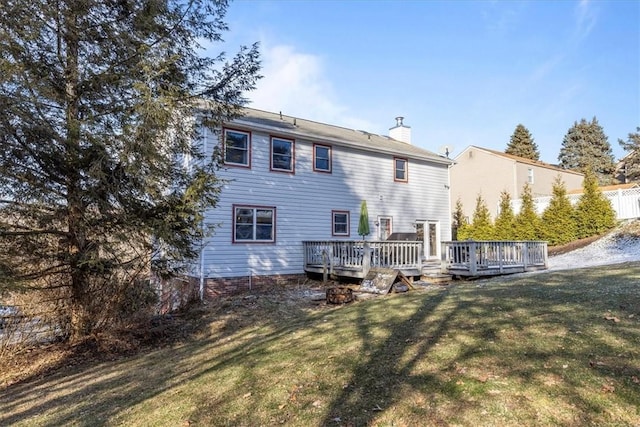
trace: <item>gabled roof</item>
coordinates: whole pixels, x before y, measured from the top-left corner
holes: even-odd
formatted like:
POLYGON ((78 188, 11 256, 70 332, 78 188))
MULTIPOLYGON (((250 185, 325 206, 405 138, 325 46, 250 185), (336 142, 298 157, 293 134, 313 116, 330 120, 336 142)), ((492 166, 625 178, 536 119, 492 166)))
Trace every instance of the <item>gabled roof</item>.
POLYGON ((564 169, 557 166, 553 165, 540 161, 533 160, 526 158, 498 151, 480 147, 476 146, 471 146, 467 148, 473 148, 495 155, 523 164, 532 165, 564 173, 579 175, 584 175, 583 173, 568 169, 564 169))
POLYGON ((450 165, 453 160, 405 142, 399 141, 392 138, 371 133, 361 130, 356 130, 295 117, 249 108, 242 108, 242 116, 232 122, 229 126, 244 126, 249 128, 258 129, 283 136, 300 137, 313 141, 328 143, 352 147, 367 151, 380 152, 392 155, 424 160, 450 165))

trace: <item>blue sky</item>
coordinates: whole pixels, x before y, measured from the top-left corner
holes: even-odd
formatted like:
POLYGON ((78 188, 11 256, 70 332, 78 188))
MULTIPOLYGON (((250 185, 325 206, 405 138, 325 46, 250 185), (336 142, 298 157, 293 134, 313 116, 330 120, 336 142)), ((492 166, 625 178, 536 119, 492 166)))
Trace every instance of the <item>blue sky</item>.
POLYGON ((252 107, 386 135, 398 116, 405 116, 404 123, 412 127, 412 143, 437 153, 444 145, 452 147, 454 156, 470 144, 504 151, 517 124, 521 123, 529 129, 541 153, 541 160, 556 164, 564 135, 576 120, 597 118, 607 136, 617 160, 625 154, 617 142, 640 126, 640 1, 330 1, 276 1, 238 0, 231 3, 226 20, 230 27, 223 45, 214 47, 234 53, 240 45, 260 41, 264 77, 249 95, 252 107))

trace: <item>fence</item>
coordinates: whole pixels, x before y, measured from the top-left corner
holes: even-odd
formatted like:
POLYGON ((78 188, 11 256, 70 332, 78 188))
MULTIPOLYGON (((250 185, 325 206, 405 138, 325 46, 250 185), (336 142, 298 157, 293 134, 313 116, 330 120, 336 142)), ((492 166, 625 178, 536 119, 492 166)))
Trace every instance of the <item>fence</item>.
MULTIPOLYGON (((616 213, 616 219, 627 219, 640 218, 640 188, 632 188, 630 189, 621 189, 602 192, 605 197, 610 200, 612 206, 616 213)), ((553 196, 534 197, 534 204, 538 213, 541 214, 548 206, 553 196)), ((568 198, 572 205, 576 204, 583 194, 568 194, 568 198)), ((515 213, 518 213, 522 204, 522 199, 516 199, 511 202, 515 213)))

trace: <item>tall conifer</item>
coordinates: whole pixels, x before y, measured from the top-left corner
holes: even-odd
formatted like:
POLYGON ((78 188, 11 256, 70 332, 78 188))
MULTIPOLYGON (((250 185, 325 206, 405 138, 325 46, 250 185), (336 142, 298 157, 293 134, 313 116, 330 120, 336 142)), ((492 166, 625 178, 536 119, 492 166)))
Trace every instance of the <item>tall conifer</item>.
POLYGON ((553 195, 549 204, 541 216, 542 232, 541 238, 547 240, 550 245, 557 245, 567 243, 576 239, 576 231, 575 212, 568 197, 564 183, 559 175, 555 180, 553 186, 553 195))
POLYGON ((506 191, 501 192, 499 207, 500 207, 500 211, 494 223, 495 234, 495 238, 501 240, 515 240, 515 217, 511 201, 512 202, 510 194, 506 191))
POLYGON ((207 231, 203 227, 204 210, 215 205, 221 185, 215 177, 216 159, 208 158, 193 141, 199 137, 195 116, 212 129, 236 116, 245 102, 244 93, 254 87, 260 66, 257 45, 243 49, 228 61, 224 55, 203 56, 202 45, 209 44, 212 50, 227 29, 224 19, 228 2, 211 0, 117 1, 79 0, 36 1, 3 0, 0 10, 0 212, 0 291, 8 282, 26 289, 37 288, 49 292, 48 301, 61 301, 63 327, 73 339, 79 339, 120 315, 125 295, 147 275, 150 261, 159 272, 171 274, 177 266, 198 256, 197 244, 207 231))
POLYGON ((529 131, 524 125, 518 124, 515 129, 514 132, 510 138, 510 141, 505 152, 506 153, 533 160, 539 160, 540 154, 537 146, 534 141, 534 140, 529 131))
POLYGON ((574 124, 568 131, 564 138, 558 159, 561 167, 578 171, 585 173, 589 170, 595 173, 598 181, 601 185, 605 185, 610 184, 613 180, 613 174, 615 170, 615 165, 611 147, 605 134, 603 129, 594 116, 591 122, 587 122, 584 118, 574 124))
POLYGON ((528 183, 524 186, 521 199, 522 203, 520 210, 516 216, 514 228, 515 230, 515 236, 517 240, 536 240, 540 238, 540 220, 536 210, 531 188, 528 183))
POLYGON ((616 214, 609 200, 603 194, 599 187, 594 173, 587 170, 583 184, 583 193, 575 208, 576 216, 577 238, 584 238, 600 234, 612 228, 615 224, 616 214))

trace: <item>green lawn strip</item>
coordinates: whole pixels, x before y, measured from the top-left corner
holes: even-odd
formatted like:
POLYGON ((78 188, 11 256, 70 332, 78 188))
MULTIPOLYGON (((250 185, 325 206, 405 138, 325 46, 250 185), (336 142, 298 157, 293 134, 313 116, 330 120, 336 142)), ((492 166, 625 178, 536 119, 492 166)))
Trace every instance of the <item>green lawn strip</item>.
POLYGON ((248 426, 263 425, 420 425, 431 424, 476 425, 638 425, 640 418, 640 263, 598 268, 460 282, 443 289, 386 296, 333 309, 315 310, 282 304, 274 299, 259 296, 253 304, 232 305, 211 313, 209 330, 182 344, 117 361, 66 369, 53 375, 10 387, 0 393, 0 425, 210 425, 248 426))

